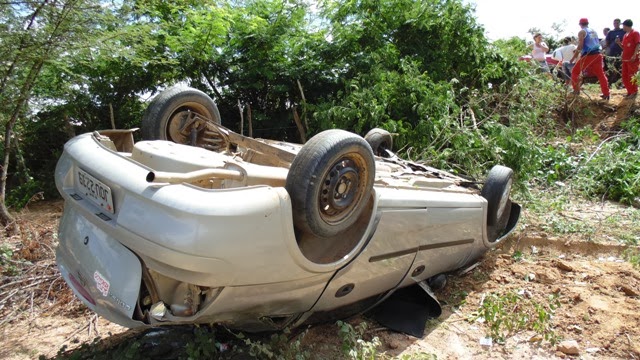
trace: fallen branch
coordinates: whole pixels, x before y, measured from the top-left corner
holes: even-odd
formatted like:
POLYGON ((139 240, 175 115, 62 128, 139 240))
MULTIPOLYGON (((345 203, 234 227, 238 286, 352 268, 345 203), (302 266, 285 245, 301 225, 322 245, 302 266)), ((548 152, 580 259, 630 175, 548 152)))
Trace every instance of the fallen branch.
MULTIPOLYGON (((22 279, 5 284, 1 286, 0 285, 0 289, 2 289, 14 285, 30 281, 39 280, 49 280, 54 278, 59 275, 50 275, 48 276, 39 276, 28 278, 22 279)), ((0 296, 4 294, 5 293, 0 293, 0 296)))
MULTIPOLYGON (((53 277, 47 277, 42 280, 29 284, 13 290, 15 292, 26 289, 26 288, 30 288, 45 282, 51 279, 53 279, 53 277)), ((4 295, 10 291, 6 291, 2 293, 0 293, 0 296, 4 295)), ((0 300, 0 303, 3 303, 7 298, 0 300)))

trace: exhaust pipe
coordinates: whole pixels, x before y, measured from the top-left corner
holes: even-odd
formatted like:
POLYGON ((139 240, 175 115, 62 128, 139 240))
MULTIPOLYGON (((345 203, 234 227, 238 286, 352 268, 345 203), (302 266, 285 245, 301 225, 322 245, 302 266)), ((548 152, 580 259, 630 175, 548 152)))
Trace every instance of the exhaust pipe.
POLYGON ((237 170, 217 169, 203 169, 185 173, 172 172, 150 171, 145 178, 148 183, 162 183, 177 184, 187 182, 192 182, 214 178, 227 179, 240 181, 244 180, 245 176, 243 172, 237 170))
POLYGON ((214 178, 219 179, 232 180, 240 182, 242 184, 235 184, 234 187, 241 186, 248 186, 263 185, 279 187, 285 187, 288 169, 276 167, 261 166, 250 164, 246 164, 242 167, 231 164, 227 164, 228 168, 224 169, 218 168, 203 169, 185 173, 177 172, 172 172, 150 171, 145 178, 148 183, 162 183, 175 184, 195 182, 201 180, 206 180, 214 178))

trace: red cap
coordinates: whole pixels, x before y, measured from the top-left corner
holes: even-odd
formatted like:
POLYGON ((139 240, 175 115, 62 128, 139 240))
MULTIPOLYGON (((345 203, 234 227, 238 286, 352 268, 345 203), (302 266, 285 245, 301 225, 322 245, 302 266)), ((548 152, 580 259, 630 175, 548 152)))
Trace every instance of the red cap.
POLYGON ((579 23, 580 25, 585 24, 589 24, 589 22, 587 18, 581 18, 579 21, 579 23))

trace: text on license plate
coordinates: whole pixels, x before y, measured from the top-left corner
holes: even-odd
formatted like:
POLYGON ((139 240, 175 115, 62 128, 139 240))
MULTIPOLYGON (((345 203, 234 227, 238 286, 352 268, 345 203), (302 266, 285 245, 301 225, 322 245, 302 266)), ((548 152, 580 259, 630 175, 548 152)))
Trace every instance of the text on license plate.
POLYGON ((85 195, 88 199, 108 212, 114 214, 114 208, 111 190, 109 187, 86 172, 79 169, 77 171, 77 176, 76 187, 80 194, 85 195))

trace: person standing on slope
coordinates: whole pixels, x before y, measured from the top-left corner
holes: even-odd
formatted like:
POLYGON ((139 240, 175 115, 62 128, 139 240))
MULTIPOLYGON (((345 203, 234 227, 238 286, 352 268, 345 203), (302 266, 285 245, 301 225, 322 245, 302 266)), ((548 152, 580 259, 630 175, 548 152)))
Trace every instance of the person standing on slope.
POLYGON ((574 90, 574 94, 579 94, 580 90, 580 77, 583 71, 587 70, 590 73, 595 74, 599 81, 602 93, 601 98, 607 100, 610 98, 608 82, 603 69, 603 59, 597 33, 588 27, 589 23, 588 18, 582 18, 579 22, 581 29, 578 35, 578 43, 576 51, 571 60, 572 64, 580 54, 580 57, 572 70, 572 85, 574 90))
POLYGON ((640 50, 640 33, 632 28, 633 23, 629 18, 623 22, 623 28, 625 32, 623 40, 621 41, 617 38, 616 43, 622 47, 622 80, 627 92, 626 97, 636 97, 638 90, 638 85, 632 81, 633 76, 638 72, 640 61, 638 53, 640 50))
POLYGON ((538 64, 540 68, 543 73, 550 73, 550 69, 546 60, 546 53, 550 50, 546 43, 542 41, 542 36, 539 32, 533 36, 534 42, 531 46, 532 50, 532 57, 538 64))
POLYGON ((562 65, 561 77, 565 80, 567 85, 569 85, 571 81, 571 73, 573 68, 575 64, 569 62, 572 60, 576 50, 576 45, 573 44, 571 37, 565 37, 563 40, 563 46, 555 50, 553 54, 553 58, 559 61, 559 65, 562 65))
POLYGON ((614 27, 606 36, 604 49, 605 61, 605 71, 608 65, 608 73, 606 70, 607 79, 610 86, 621 78, 621 70, 622 66, 621 59, 622 47, 615 41, 618 39, 622 40, 625 33, 621 27, 621 20, 617 18, 612 22, 614 27))

